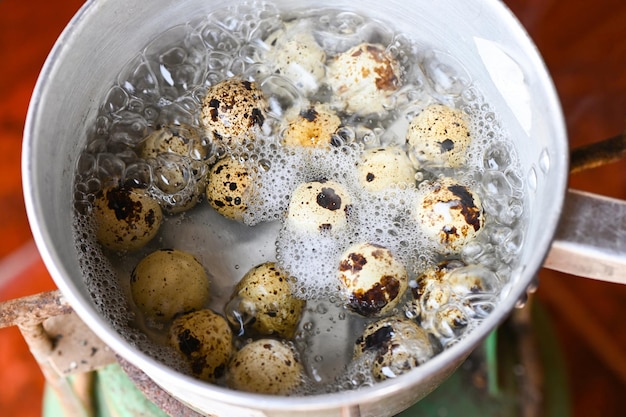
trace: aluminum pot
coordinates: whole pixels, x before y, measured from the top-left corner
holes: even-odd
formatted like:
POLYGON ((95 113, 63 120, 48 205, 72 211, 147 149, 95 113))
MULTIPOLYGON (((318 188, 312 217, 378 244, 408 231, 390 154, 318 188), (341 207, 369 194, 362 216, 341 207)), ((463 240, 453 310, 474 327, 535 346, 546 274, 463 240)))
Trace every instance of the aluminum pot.
POLYGON ((454 371, 485 336, 501 322, 525 295, 548 252, 562 211, 568 175, 568 148, 562 114, 553 84, 534 45, 510 11, 498 0, 476 0, 460 2, 455 0, 374 1, 324 0, 309 1, 275 0, 276 5, 283 9, 321 7, 343 8, 387 22, 396 30, 422 40, 455 57, 474 78, 480 81, 482 90, 516 143, 528 191, 528 225, 518 264, 499 304, 483 323, 463 340, 409 373, 361 390, 304 397, 267 396, 238 392, 204 383, 169 368, 138 350, 99 313, 86 288, 73 241, 72 218, 73 175, 78 155, 86 140, 86 127, 94 123, 98 107, 117 72, 144 46, 159 33, 170 27, 184 23, 201 14, 234 4, 240 0, 137 0, 130 2, 119 0, 91 0, 84 5, 59 38, 40 75, 28 113, 23 150, 23 173, 26 204, 35 239, 44 261, 56 283, 80 317, 113 350, 143 371, 159 385, 191 408, 208 415, 230 416, 391 416, 405 409, 429 393, 454 371))

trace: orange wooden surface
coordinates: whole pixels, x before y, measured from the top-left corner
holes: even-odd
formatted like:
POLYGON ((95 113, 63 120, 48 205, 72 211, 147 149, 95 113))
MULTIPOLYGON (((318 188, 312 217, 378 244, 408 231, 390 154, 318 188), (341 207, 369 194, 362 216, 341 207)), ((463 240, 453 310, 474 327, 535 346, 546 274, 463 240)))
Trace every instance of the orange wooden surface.
MULTIPOLYGON (((0 0, 0 301, 56 288, 38 256, 28 244, 32 240, 26 216, 21 186, 20 160, 22 135, 27 108, 34 85, 40 69, 55 40, 71 17, 83 2, 75 0, 66 0, 54 3, 39 1, 0 0), (20 256, 11 256, 17 252, 20 256)), ((0 415, 8 417, 40 417, 44 379, 17 328, 0 329, 0 415)))
MULTIPOLYGON (((564 109, 571 145, 576 146, 616 135, 626 129, 626 3, 622 0, 507 0, 508 4, 523 23, 538 46, 554 79, 564 109)), ((31 240, 22 197, 20 171, 21 136, 29 99, 39 71, 57 36, 83 1, 65 0, 59 2, 0 0, 0 296, 1 300, 55 288, 39 259, 18 258, 17 262, 8 262, 9 256, 31 240), (14 277, 9 285, 5 285, 9 277, 14 277)), ((626 393, 626 379, 615 370, 615 363, 603 358, 603 347, 590 342, 580 325, 570 320, 572 309, 585 312, 596 327, 612 336, 613 349, 623 352, 626 362, 626 321, 621 317, 626 311, 626 287, 583 279, 543 270, 538 295, 552 314, 567 362, 574 417, 602 416, 607 417, 624 415, 622 394, 626 393), (575 299, 566 306, 561 305, 558 291, 565 289, 575 299)), ((40 416, 43 379, 16 328, 0 330, 0 416, 40 416)), ((572 176, 571 187, 626 199, 626 160, 621 162, 572 176)))

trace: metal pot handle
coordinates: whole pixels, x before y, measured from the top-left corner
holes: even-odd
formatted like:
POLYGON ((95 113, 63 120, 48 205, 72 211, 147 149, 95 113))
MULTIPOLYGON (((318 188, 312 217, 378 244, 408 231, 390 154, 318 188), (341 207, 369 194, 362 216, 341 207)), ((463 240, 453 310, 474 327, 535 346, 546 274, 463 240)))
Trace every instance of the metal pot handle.
POLYGON ((569 190, 565 200, 564 210, 550 251, 543 266, 547 268, 578 276, 618 283, 626 284, 626 201, 618 200, 595 194, 574 190, 569 190))
MULTIPOLYGON (((569 190, 566 196, 564 208, 551 249, 543 266, 547 268, 578 276, 611 282, 626 284, 626 201, 611 198, 591 193, 575 190, 569 190)), ((626 155, 626 132, 623 134, 598 143, 575 149, 571 154, 570 172, 577 172, 616 161, 626 155)))

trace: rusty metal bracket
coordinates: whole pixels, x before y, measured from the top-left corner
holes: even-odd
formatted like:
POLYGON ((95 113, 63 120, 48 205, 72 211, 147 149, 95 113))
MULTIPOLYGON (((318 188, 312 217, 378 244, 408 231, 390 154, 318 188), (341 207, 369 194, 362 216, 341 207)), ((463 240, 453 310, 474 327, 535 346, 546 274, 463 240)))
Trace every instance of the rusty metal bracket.
POLYGON ((626 131, 620 135, 594 143, 573 149, 570 154, 570 174, 576 173, 601 166, 618 161, 626 156, 626 131))
POLYGON ((80 417, 95 417, 92 395, 93 371, 116 361, 115 355, 78 317, 60 292, 57 290, 6 301, 0 303, 0 328, 17 326, 28 345, 44 376, 48 385, 56 394, 66 415, 80 417))

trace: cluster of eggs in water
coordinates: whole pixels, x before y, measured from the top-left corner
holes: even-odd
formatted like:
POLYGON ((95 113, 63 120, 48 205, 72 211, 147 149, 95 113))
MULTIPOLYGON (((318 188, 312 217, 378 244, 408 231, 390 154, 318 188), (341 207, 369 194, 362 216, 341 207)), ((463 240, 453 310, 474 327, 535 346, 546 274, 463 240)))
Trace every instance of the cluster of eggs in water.
POLYGON ((281 220, 276 261, 263 263, 249 271, 234 288, 224 315, 206 308, 210 295, 207 271, 192 254, 174 249, 155 250, 138 263, 131 274, 131 299, 150 323, 168 323, 170 344, 186 358, 193 374, 208 381, 224 380, 234 389, 272 394, 292 394, 307 378, 292 341, 307 302, 338 295, 345 307, 370 323, 355 343, 354 361, 365 361, 376 381, 398 376, 429 359, 437 352, 428 334, 448 339, 464 331, 471 319, 489 313, 469 305, 467 294, 493 294, 500 288, 499 276, 479 265, 465 265, 457 255, 484 230, 486 221, 480 198, 467 182, 446 174, 467 167, 472 137, 467 113, 442 103, 430 103, 412 117, 401 141, 365 149, 361 143, 346 141, 341 132, 345 121, 355 117, 375 117, 385 113, 402 83, 401 67, 381 44, 363 42, 330 57, 311 34, 289 29, 289 25, 264 39, 268 49, 262 59, 272 64, 274 72, 290 80, 306 97, 313 97, 322 84, 333 93, 325 100, 306 101, 281 113, 280 122, 271 127, 272 102, 255 82, 234 75, 210 86, 203 98, 196 127, 179 124, 161 126, 138 144, 138 155, 152 164, 158 188, 145 189, 139 181, 111 184, 99 191, 92 208, 98 242, 112 251, 136 251, 155 238, 165 216, 189 211, 203 199, 223 217, 252 226, 263 221, 281 220), (206 137, 220 149, 218 153, 207 152, 206 137), (237 332, 247 335, 246 343, 236 343, 237 332))

